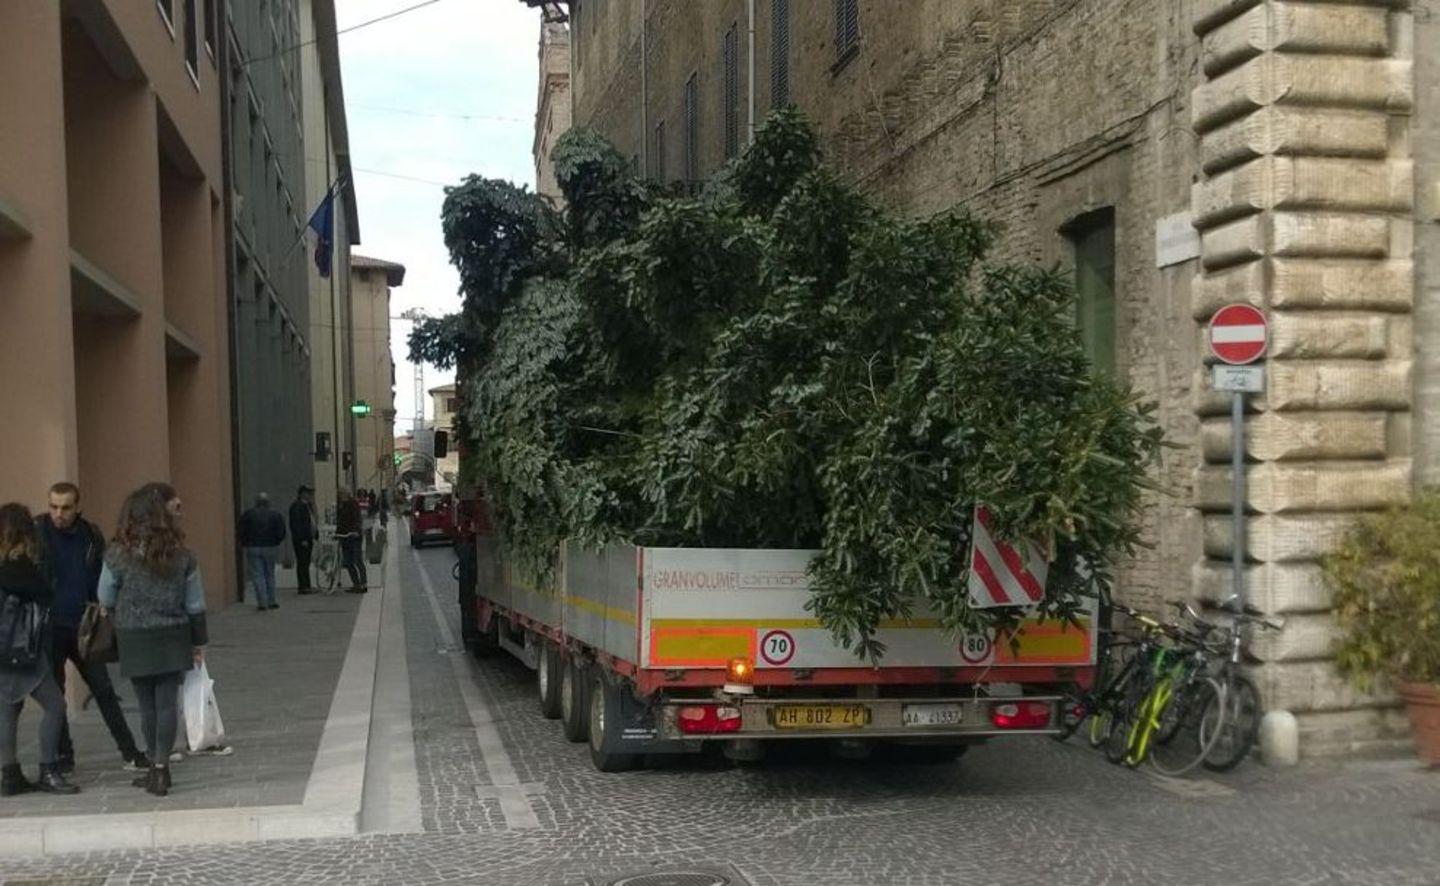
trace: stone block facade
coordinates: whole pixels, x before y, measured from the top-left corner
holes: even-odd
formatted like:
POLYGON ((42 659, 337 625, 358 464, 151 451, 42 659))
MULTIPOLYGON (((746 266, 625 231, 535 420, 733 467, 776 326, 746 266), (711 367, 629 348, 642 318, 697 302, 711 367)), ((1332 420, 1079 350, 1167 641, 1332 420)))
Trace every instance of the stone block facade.
POLYGON ((675 179, 685 167, 680 129, 686 81, 698 83, 697 141, 702 178, 725 164, 725 116, 733 111, 724 46, 731 28, 739 35, 738 100, 741 126, 769 111, 776 84, 818 126, 828 160, 885 206, 920 216, 962 205, 1004 226, 999 257, 1065 267, 1078 261, 1077 231, 1099 219, 1112 228, 1114 369, 1152 401, 1174 449, 1165 454, 1156 476, 1162 488, 1144 517, 1148 547, 1123 566, 1119 592, 1131 603, 1154 610, 1185 596, 1216 602, 1231 592, 1229 396, 1210 391, 1204 325, 1223 304, 1245 301, 1265 309, 1273 325, 1265 394, 1251 398, 1247 441, 1247 588, 1262 610, 1291 618, 1284 633, 1255 642, 1253 667, 1269 706, 1295 711, 1307 755, 1352 749, 1404 736, 1391 698, 1360 696, 1339 680, 1329 662, 1334 623, 1317 562, 1359 514, 1407 500, 1420 480, 1435 480, 1440 413, 1440 317, 1429 319, 1424 291, 1438 303, 1440 238, 1431 234, 1440 204, 1440 149, 1415 139, 1440 110, 1440 0, 755 0, 753 24, 743 0, 580 0, 571 4, 574 125, 595 127, 650 174, 675 179), (1193 227, 1198 247, 1162 257, 1160 242, 1177 218, 1193 227), (859 20, 859 42, 846 48, 835 16, 852 5, 859 20))

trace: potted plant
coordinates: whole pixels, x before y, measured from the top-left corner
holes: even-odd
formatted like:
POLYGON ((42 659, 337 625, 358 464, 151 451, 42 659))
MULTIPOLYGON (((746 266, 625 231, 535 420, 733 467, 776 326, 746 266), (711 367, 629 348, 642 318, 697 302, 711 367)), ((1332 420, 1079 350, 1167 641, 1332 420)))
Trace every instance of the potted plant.
POLYGON ((1419 756, 1430 766, 1440 766, 1440 491, 1432 490, 1420 494, 1413 503, 1361 519, 1323 563, 1326 577, 1334 593, 1333 607, 1341 628, 1341 639, 1336 651, 1336 666, 1359 688, 1368 692, 1380 680, 1389 680, 1405 702, 1419 756))

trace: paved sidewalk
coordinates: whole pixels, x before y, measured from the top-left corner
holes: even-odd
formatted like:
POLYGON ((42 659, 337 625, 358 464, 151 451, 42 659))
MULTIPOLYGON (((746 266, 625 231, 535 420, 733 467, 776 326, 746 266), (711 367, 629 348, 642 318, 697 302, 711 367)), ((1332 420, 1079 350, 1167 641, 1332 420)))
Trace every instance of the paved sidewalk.
MULTIPOLYGON (((83 790, 73 797, 34 793, 0 800, 0 818, 297 804, 302 800, 359 607, 359 598, 353 595, 299 597, 281 591, 278 610, 260 612, 243 603, 209 615, 211 641, 207 658, 228 740, 236 752, 228 757, 192 756, 174 764, 172 793, 164 798, 155 797, 130 785, 135 773, 122 770, 120 756, 93 702, 84 711, 72 712, 71 727, 77 750, 77 768, 73 779, 83 790)), ((21 760, 28 773, 36 766, 38 713, 28 710, 21 722, 21 760)), ((133 691, 114 665, 111 671, 137 742, 144 744, 133 691)), ((185 740, 182 728, 176 746, 184 748, 185 740)))

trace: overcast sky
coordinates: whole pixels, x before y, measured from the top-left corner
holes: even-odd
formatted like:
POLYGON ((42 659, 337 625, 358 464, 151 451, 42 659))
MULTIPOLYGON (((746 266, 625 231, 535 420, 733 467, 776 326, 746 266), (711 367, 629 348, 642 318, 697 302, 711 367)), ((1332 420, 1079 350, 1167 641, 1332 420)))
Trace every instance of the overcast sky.
MULTIPOLYGON (((418 305, 434 316, 459 309, 458 276, 449 262, 440 225, 443 185, 456 183, 469 172, 535 186, 531 150, 538 75, 539 13, 518 0, 439 0, 430 5, 340 36, 344 88, 362 242, 355 251, 406 265, 405 284, 392 291, 392 314, 418 305)), ((409 429, 415 413, 413 367, 405 357, 408 322, 391 320, 391 338, 396 363, 397 433, 409 429)), ((336 0, 339 30, 415 5, 419 0, 336 0)), ((425 367, 426 389, 453 380, 453 375, 425 367)))

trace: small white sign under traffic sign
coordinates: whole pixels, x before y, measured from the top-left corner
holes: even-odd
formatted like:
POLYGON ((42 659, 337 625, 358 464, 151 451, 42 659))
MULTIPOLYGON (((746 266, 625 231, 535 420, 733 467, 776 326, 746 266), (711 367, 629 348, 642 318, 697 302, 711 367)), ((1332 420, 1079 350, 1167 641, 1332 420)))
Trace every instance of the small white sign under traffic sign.
POLYGON ((1216 365, 1212 367, 1212 386, 1215 391, 1246 393, 1262 393, 1264 389, 1264 367, 1259 365, 1242 366, 1216 365))

